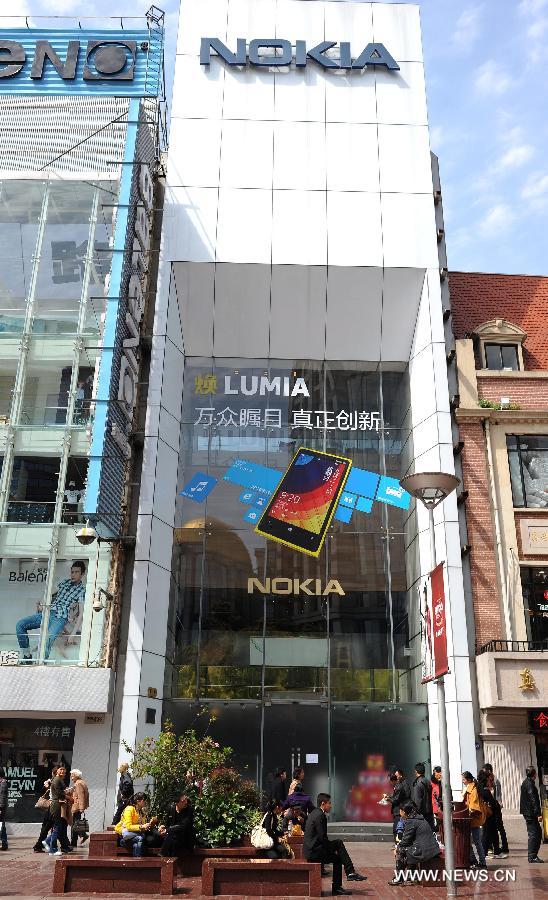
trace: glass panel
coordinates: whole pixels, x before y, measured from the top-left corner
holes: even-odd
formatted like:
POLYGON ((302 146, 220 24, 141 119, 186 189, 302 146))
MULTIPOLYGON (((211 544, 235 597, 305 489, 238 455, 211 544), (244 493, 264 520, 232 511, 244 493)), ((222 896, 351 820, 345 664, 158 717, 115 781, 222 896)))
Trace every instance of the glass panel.
POLYGON ((517 347, 514 345, 501 345, 502 368, 504 369, 519 370, 517 347))
POLYGON ((520 508, 525 506, 525 501, 523 489, 521 465, 520 456, 518 450, 509 448, 508 455, 513 503, 514 507, 520 508))
POLYGON ((303 790, 315 806, 318 792, 329 790, 328 709, 317 704, 274 704, 266 706, 264 712, 263 771, 263 787, 267 785, 276 769, 285 767, 288 777, 285 785, 289 788, 294 770, 301 765, 304 769, 303 790))
POLYGON ((499 344, 485 344, 486 367, 489 369, 500 370, 501 368, 501 348, 499 344))
MULTIPOLYGON (((19 424, 36 426, 57 425, 65 425, 67 420, 67 411, 72 373, 72 366, 45 360, 41 362, 33 362, 28 365, 19 424)), ((74 411, 73 424, 85 426, 89 420, 91 408, 91 400, 94 377, 94 370, 86 366, 81 366, 78 371, 74 411)), ((59 342, 59 353, 68 352, 68 348, 63 347, 65 342, 59 342)), ((49 357, 55 347, 49 347, 49 357)))
POLYGON ((0 335, 9 336, 23 332, 25 312, 34 258, 45 185, 39 181, 27 181, 7 180, 0 183, 0 335))
POLYGON ((88 459, 81 457, 70 457, 68 461, 63 500, 62 517, 62 521, 66 524, 73 525, 84 522, 83 507, 88 466, 88 459))
POLYGON ((383 793, 392 793, 388 779, 389 772, 397 767, 411 776, 416 762, 424 760, 430 772, 427 713, 427 707, 421 704, 375 705, 371 706, 334 704, 331 715, 331 751, 332 755, 334 819, 338 821, 392 822, 390 805, 378 805, 383 793))
POLYGON ((541 568, 525 568, 520 569, 527 630, 529 639, 535 642, 543 642, 548 650, 548 570, 541 568))
POLYGON ((53 521, 56 495, 57 490, 60 460, 55 458, 14 457, 12 476, 8 507, 7 521, 27 523, 44 523, 53 521))
POLYGON ((525 506, 535 508, 548 508, 548 437, 542 436, 524 436, 519 438, 522 474, 525 491, 525 506))

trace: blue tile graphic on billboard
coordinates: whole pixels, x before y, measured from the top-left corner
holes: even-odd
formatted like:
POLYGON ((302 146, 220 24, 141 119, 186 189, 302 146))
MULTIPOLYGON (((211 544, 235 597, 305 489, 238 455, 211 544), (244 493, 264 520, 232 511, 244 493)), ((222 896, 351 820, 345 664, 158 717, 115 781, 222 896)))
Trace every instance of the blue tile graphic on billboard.
POLYGON ((262 513, 261 509, 256 507, 252 507, 252 508, 248 510, 246 514, 243 518, 243 520, 255 524, 259 521, 262 513))
POLYGON ((343 491, 340 500, 340 505, 345 507, 354 508, 358 499, 356 495, 347 491, 343 491))
POLYGON ((373 500, 363 497, 358 497, 356 504, 356 510, 363 512, 367 514, 371 513, 373 505, 373 500))
POLYGON ((283 473, 273 469, 241 459, 236 459, 224 476, 223 480, 236 484, 243 488, 254 489, 262 489, 270 494, 274 492, 280 481, 283 473))
POLYGON ((353 509, 350 507, 339 505, 335 513, 334 518, 336 520, 348 524, 351 520, 353 512, 353 509))
POLYGON ((202 472, 197 472, 192 478, 184 487, 179 495, 199 503, 203 502, 213 489, 217 483, 217 479, 202 472))
POLYGON ((371 499, 375 499, 378 484, 380 477, 378 474, 354 467, 352 467, 345 486, 345 490, 371 499))
POLYGON ((379 485, 376 499, 384 503, 406 510, 409 508, 411 498, 408 492, 406 492, 397 479, 388 477, 381 477, 379 485))

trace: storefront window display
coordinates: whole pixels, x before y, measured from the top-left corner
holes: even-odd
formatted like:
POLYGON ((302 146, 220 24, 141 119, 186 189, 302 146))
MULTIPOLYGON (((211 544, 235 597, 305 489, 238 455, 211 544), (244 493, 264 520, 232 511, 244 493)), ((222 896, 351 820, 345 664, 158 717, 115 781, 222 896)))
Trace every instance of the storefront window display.
MULTIPOLYGON (((29 559, 3 558, 0 563, 0 651, 4 665, 38 659, 44 600, 47 582, 48 559, 29 559)), ((46 650, 46 659, 58 663, 69 663, 79 659, 81 653, 82 627, 85 610, 88 560, 57 560, 55 571, 46 650)))
MULTIPOLYGON (((411 499, 398 485, 411 451, 407 371, 382 371, 377 365, 343 362, 188 359, 186 369, 177 512, 174 545, 167 692, 176 702, 197 702, 258 705, 260 722, 256 752, 262 779, 276 763, 266 758, 276 732, 287 733, 287 756, 303 757, 306 735, 317 734, 316 746, 325 771, 320 780, 334 777, 335 756, 330 732, 337 704, 385 704, 391 708, 417 710, 405 720, 414 733, 427 734, 419 674, 419 626, 413 597, 413 568, 405 549, 412 541, 414 522, 411 499), (293 708, 310 723, 303 733, 291 726, 288 717, 293 708)), ((367 753, 388 763, 387 747, 379 745, 368 731, 367 746, 356 751, 356 779, 367 764, 367 753)))
POLYGON ((52 765, 63 763, 67 766, 67 772, 70 770, 74 740, 75 720, 13 719, 3 718, 0 724, 0 767, 4 769, 8 783, 8 804, 6 812, 6 821, 15 823, 36 822, 41 821, 41 812, 34 807, 38 798, 44 791, 43 782, 51 776, 52 765))

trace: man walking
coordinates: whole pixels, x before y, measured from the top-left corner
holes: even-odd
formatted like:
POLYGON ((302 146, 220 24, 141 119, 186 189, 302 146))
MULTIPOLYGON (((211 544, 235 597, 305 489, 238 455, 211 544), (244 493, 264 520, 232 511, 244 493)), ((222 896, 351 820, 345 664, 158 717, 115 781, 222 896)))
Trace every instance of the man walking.
POLYGON ((435 828, 432 806, 432 796, 431 787, 428 781, 425 777, 425 764, 419 761, 415 766, 415 778, 413 782, 411 793, 411 799, 417 810, 429 824, 434 832, 435 828))
POLYGON ((1 844, 0 848, 3 852, 8 850, 8 843, 5 818, 8 802, 8 782, 5 776, 4 770, 0 770, 0 844, 1 844))
POLYGON ((385 794, 384 799, 390 802, 392 811, 393 821, 393 834, 395 839, 396 831, 400 818, 400 808, 411 799, 411 789, 402 769, 395 769, 394 773, 390 777, 390 781, 393 785, 393 790, 391 796, 385 794))
MULTIPOLYGON (((85 593, 85 587, 82 580, 86 570, 85 562, 77 560, 71 565, 70 578, 60 582, 51 602, 45 655, 45 659, 49 658, 52 645, 63 631, 69 620, 70 613, 72 633, 77 630, 81 622, 85 593), (73 614, 75 604, 77 604, 77 612, 73 614)), ((22 650, 27 652, 23 654, 22 661, 32 661, 32 655, 29 651, 29 644, 28 631, 40 629, 42 621, 42 612, 40 606, 37 613, 19 620, 16 624, 16 633, 19 645, 22 650)))
POLYGON ((508 858, 509 852, 508 841, 502 815, 502 794, 501 783, 495 776, 493 772, 493 768, 491 764, 485 763, 483 768, 489 775, 489 789, 492 793, 495 801, 494 813, 495 817, 494 825, 500 837, 500 852, 497 858, 508 858))
POLYGON ((332 895, 339 895, 352 894, 342 887, 342 869, 344 865, 347 881, 365 881, 367 877, 355 871, 354 866, 344 844, 341 840, 328 841, 327 832, 327 815, 331 809, 331 798, 329 794, 319 793, 317 797, 317 807, 309 815, 306 823, 303 847, 303 854, 306 860, 312 862, 333 863, 332 895))
POLYGON ((541 824, 542 819, 539 793, 535 783, 536 775, 535 767, 531 766, 526 769, 526 776, 521 786, 520 799, 520 812, 523 816, 526 823, 528 838, 528 859, 529 863, 542 863, 543 861, 538 857, 538 853, 542 840, 542 835, 541 824))

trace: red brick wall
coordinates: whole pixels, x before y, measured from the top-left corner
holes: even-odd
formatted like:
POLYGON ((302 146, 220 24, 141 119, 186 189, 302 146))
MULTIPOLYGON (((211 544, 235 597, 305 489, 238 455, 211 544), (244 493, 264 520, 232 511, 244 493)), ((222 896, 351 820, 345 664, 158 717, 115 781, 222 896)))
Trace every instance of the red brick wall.
POLYGON ((548 410, 548 378, 502 378, 484 377, 478 371, 478 397, 499 403, 501 397, 508 397, 511 403, 517 403, 521 409, 542 410, 548 410))
POLYGON ((498 587, 494 532, 490 505, 485 438, 481 423, 476 421, 459 422, 460 436, 464 443, 461 459, 463 472, 463 487, 468 493, 466 508, 468 539, 472 549, 470 554, 471 582, 476 630, 476 640, 479 647, 489 641, 503 638, 503 631, 501 619, 501 600, 498 587))
POLYGON ((524 345, 524 362, 526 370, 548 369, 548 329, 546 325, 548 310, 548 277, 475 273, 451 272, 449 278, 452 311, 453 329, 456 338, 464 338, 477 327, 495 318, 503 318, 523 329, 528 335, 524 345))

